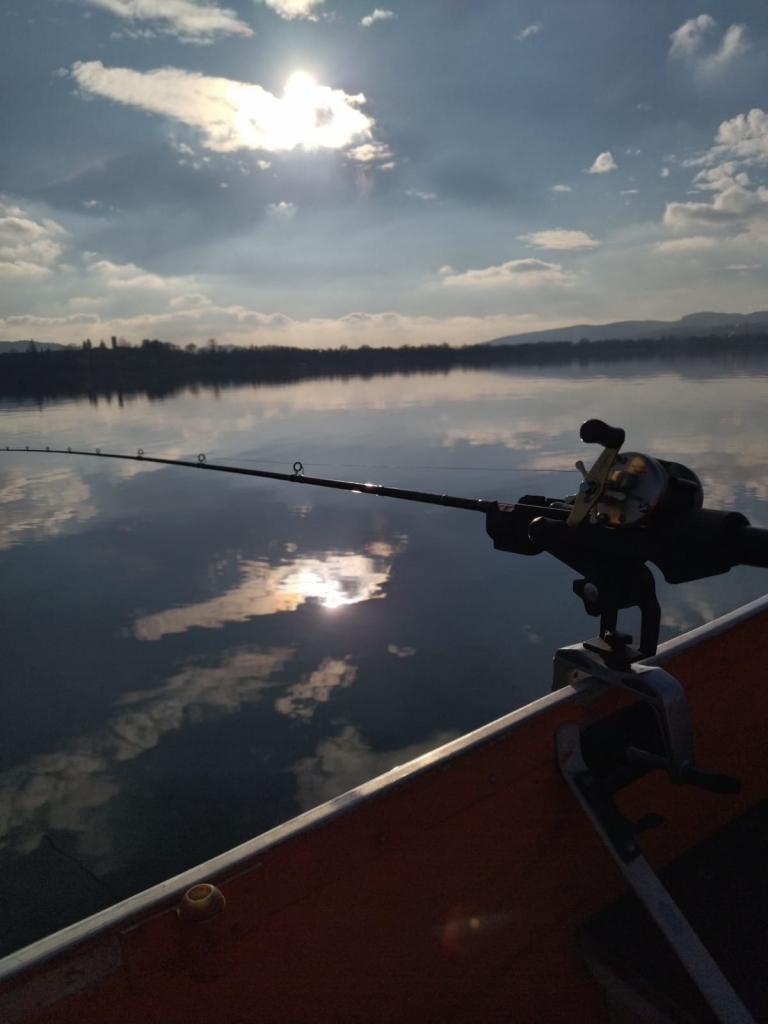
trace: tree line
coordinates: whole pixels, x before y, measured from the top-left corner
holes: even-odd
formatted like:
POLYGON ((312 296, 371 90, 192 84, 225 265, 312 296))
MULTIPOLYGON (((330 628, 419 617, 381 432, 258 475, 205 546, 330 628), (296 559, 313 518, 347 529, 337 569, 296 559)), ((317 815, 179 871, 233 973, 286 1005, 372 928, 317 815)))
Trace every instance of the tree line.
POLYGON ((26 350, 0 353, 0 396, 42 399, 64 396, 119 397, 140 393, 159 398, 189 389, 289 383, 322 378, 370 378, 377 375, 443 373, 460 368, 476 368, 587 365, 594 362, 669 360, 698 356, 721 359, 768 354, 768 331, 719 336, 675 336, 627 341, 622 339, 532 342, 516 345, 419 346, 312 349, 276 346, 218 348, 213 340, 201 348, 189 344, 184 348, 155 339, 145 339, 140 346, 127 346, 112 337, 110 345, 84 341, 81 347, 45 351, 31 341, 26 350))

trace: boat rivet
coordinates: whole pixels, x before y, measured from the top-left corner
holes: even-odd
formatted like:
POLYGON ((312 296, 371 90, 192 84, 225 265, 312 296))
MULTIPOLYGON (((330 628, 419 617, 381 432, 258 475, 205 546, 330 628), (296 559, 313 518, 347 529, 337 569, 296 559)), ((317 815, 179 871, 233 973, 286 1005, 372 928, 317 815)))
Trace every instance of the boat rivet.
POLYGON ((187 890, 182 898, 178 908, 179 917, 187 921, 205 921, 215 916, 223 910, 226 904, 226 900, 218 888, 208 883, 200 883, 187 890))

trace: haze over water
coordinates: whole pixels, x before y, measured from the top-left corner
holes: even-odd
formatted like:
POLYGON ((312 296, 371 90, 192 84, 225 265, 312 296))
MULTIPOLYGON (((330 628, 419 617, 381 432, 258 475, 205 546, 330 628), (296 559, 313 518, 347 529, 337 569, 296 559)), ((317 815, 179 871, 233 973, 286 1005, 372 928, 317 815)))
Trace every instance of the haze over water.
MULTIPOLYGON (((529 559, 493 551, 480 514, 301 486, 107 460, 0 453, 0 590, 4 620, 0 781, 0 866, 8 885, 0 897, 7 951, 235 845, 324 800, 548 692, 553 651, 592 635, 595 626, 570 591, 574 573, 545 555, 529 559)), ((573 462, 598 454, 578 441, 579 423, 594 416, 627 429, 627 448, 686 463, 702 477, 707 507, 738 508, 756 525, 768 526, 766 361, 703 361, 614 365, 323 381, 183 394, 165 401, 9 403, 0 406, 1 445, 57 446, 208 459, 289 472, 298 459, 309 473, 511 502, 526 492, 563 497, 578 486, 573 462)), ((720 577, 675 588, 660 584, 664 640, 764 593, 765 573, 743 568, 720 577)))

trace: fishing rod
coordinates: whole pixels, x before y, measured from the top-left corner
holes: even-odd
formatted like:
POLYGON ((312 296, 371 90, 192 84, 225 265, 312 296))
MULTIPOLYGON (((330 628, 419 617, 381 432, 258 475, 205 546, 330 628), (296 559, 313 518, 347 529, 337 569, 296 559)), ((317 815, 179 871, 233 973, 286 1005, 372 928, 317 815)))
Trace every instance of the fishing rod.
POLYGON ((6 452, 87 456, 177 466, 335 489, 480 512, 486 515, 486 530, 497 550, 531 556, 546 551, 582 575, 573 585, 588 614, 600 618, 600 641, 615 644, 618 611, 637 606, 642 614, 638 645, 621 642, 620 658, 630 662, 655 654, 660 630, 660 609, 656 598, 654 577, 646 563, 657 565, 668 583, 686 582, 724 573, 738 564, 768 568, 768 530, 752 527, 746 517, 737 512, 703 508, 703 484, 690 468, 636 452, 621 452, 626 432, 591 418, 579 430, 583 442, 600 444, 603 450, 589 471, 580 460, 576 465, 583 478, 576 493, 560 499, 528 494, 511 503, 305 475, 302 462, 294 462, 292 474, 209 462, 202 453, 195 461, 148 456, 140 448, 135 455, 59 448, 5 447, 6 452))
POLYGON ((147 456, 141 448, 135 455, 104 452, 97 448, 93 451, 67 449, 20 447, 5 446, 5 450, 9 452, 64 454, 116 459, 201 469, 218 472, 283 481, 369 494, 474 511, 487 512, 493 502, 480 499, 474 499, 408 489, 397 488, 369 482, 364 483, 320 477, 306 476, 301 462, 294 462, 292 474, 225 465, 209 462, 204 454, 198 455, 196 461, 147 456))

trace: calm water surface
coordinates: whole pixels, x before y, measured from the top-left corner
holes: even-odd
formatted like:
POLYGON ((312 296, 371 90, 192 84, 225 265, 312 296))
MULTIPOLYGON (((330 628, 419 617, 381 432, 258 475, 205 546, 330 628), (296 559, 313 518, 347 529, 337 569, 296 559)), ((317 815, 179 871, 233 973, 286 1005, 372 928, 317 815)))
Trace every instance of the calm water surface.
MULTIPOLYGON (((595 632, 570 588, 574 573, 545 555, 529 559, 493 551, 480 514, 284 484, 93 459, 1 453, 0 462, 0 592, 2 600, 2 719, 0 725, 0 952, 5 952, 202 861, 416 755, 547 693, 553 650, 595 632)), ((707 506, 739 508, 757 525, 768 526, 768 361, 708 361, 382 378, 186 394, 171 399, 0 405, 1 444, 69 446, 180 457, 196 456, 286 471, 300 458, 307 472, 512 502, 525 492, 566 495, 578 484, 573 461, 598 454, 578 442, 578 424, 593 416, 627 428, 627 447, 688 463, 703 479, 707 506)), ((721 577, 673 588, 661 584, 664 640, 758 596, 768 588, 760 570, 740 569, 721 577)))

